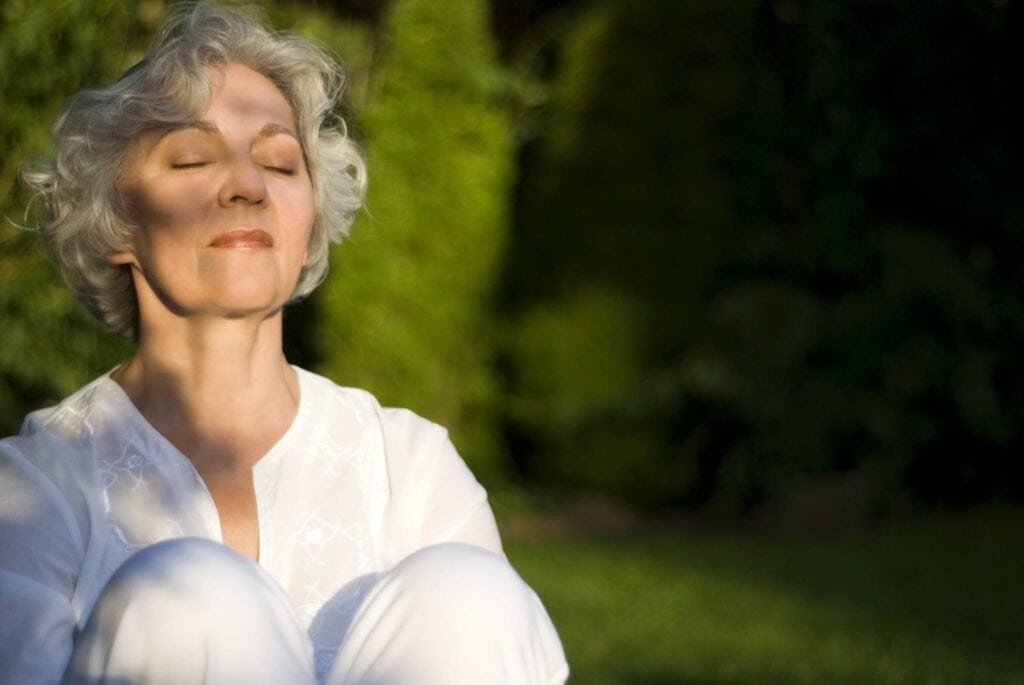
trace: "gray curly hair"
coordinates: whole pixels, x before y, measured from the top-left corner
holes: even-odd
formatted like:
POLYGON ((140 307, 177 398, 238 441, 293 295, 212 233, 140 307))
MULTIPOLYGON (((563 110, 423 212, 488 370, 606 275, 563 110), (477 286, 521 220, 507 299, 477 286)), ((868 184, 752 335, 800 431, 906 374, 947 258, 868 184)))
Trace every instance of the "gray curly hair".
POLYGON ((365 166, 359 152, 347 136, 343 120, 331 115, 345 82, 339 64, 325 53, 297 35, 270 32, 256 21, 226 9, 199 2, 177 6, 165 23, 148 55, 107 88, 81 91, 70 100, 54 128, 56 154, 53 162, 23 169, 22 178, 43 202, 49 218, 39 228, 64 278, 88 309, 114 332, 129 338, 137 336, 138 306, 128 266, 109 263, 107 256, 131 248, 134 228, 127 219, 115 184, 139 134, 154 129, 174 128, 193 123, 205 108, 211 93, 205 68, 239 62, 264 76, 278 87, 292 108, 315 195, 316 212, 306 261, 291 300, 308 295, 326 275, 329 242, 339 242, 348 232, 365 195, 365 166))

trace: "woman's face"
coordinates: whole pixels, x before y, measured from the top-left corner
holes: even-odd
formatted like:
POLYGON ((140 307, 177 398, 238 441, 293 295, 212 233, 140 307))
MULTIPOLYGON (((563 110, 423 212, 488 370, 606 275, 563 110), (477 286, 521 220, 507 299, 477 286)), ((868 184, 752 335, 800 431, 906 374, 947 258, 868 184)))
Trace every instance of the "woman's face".
POLYGON ((110 255, 111 262, 131 265, 139 299, 141 323, 145 326, 150 309, 164 309, 180 317, 229 317, 264 316, 278 311, 292 294, 304 262, 314 217, 314 195, 290 106, 280 91, 262 75, 242 65, 232 63, 209 71, 212 98, 196 124, 168 131, 155 131, 142 136, 117 184, 130 217, 139 228, 131 251, 110 255))

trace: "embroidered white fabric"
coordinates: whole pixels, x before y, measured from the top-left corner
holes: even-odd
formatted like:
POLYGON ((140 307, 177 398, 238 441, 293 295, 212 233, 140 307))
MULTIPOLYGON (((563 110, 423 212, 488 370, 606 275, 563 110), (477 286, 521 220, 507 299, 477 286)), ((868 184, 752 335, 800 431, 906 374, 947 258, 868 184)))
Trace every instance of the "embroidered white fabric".
MULTIPOLYGON (((151 427, 108 373, 55 406, 28 416, 19 435, 0 442, 0 681, 24 683, 57 682, 71 653, 74 630, 82 627, 98 595, 116 569, 134 551, 163 540, 185 536, 222 540, 214 501, 188 459, 151 427)), ((486 495, 456 452, 444 429, 406 410, 382 408, 368 392, 344 387, 296 367, 300 383, 300 404, 296 418, 284 436, 253 468, 260 532, 259 564, 285 589, 313 643, 318 676, 324 677, 334 660, 338 640, 376 573, 388 570, 417 549, 443 542, 466 542, 501 554, 501 545, 486 495)))

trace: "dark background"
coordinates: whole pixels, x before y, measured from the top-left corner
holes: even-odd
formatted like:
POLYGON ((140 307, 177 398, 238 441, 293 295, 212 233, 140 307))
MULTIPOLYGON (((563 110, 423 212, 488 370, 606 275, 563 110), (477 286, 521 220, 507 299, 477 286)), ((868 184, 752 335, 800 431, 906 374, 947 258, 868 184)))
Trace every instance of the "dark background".
MULTIPOLYGON (((344 2, 278 2, 264 9, 276 27, 297 29, 343 57, 351 80, 341 112, 368 155, 371 183, 368 207, 351 240, 335 249, 331 277, 316 296, 287 312, 291 360, 446 424, 473 468, 489 486, 526 485, 554 493, 597 492, 637 507, 863 524, 910 510, 1024 499, 1021 344, 1024 334, 1020 71, 1024 8, 1012 0, 815 1, 613 0, 452 2, 351 0, 344 2)), ((0 13, 0 210, 16 225, 38 221, 15 177, 21 164, 49 155, 48 129, 65 97, 83 87, 108 83, 141 56, 166 8, 162 2, 5 2, 0 13)), ((0 433, 15 433, 25 412, 54 402, 130 353, 130 346, 99 331, 44 261, 36 237, 5 222, 0 235, 0 433)))

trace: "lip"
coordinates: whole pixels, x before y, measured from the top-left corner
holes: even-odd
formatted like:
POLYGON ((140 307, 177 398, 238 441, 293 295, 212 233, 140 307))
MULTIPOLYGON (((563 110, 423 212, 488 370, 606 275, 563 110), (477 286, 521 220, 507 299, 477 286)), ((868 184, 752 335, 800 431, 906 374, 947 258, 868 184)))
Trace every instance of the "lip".
POLYGON ((247 250, 269 248, 273 247, 273 239, 269 233, 260 229, 238 229, 217 236, 208 246, 214 248, 237 249, 247 250))

